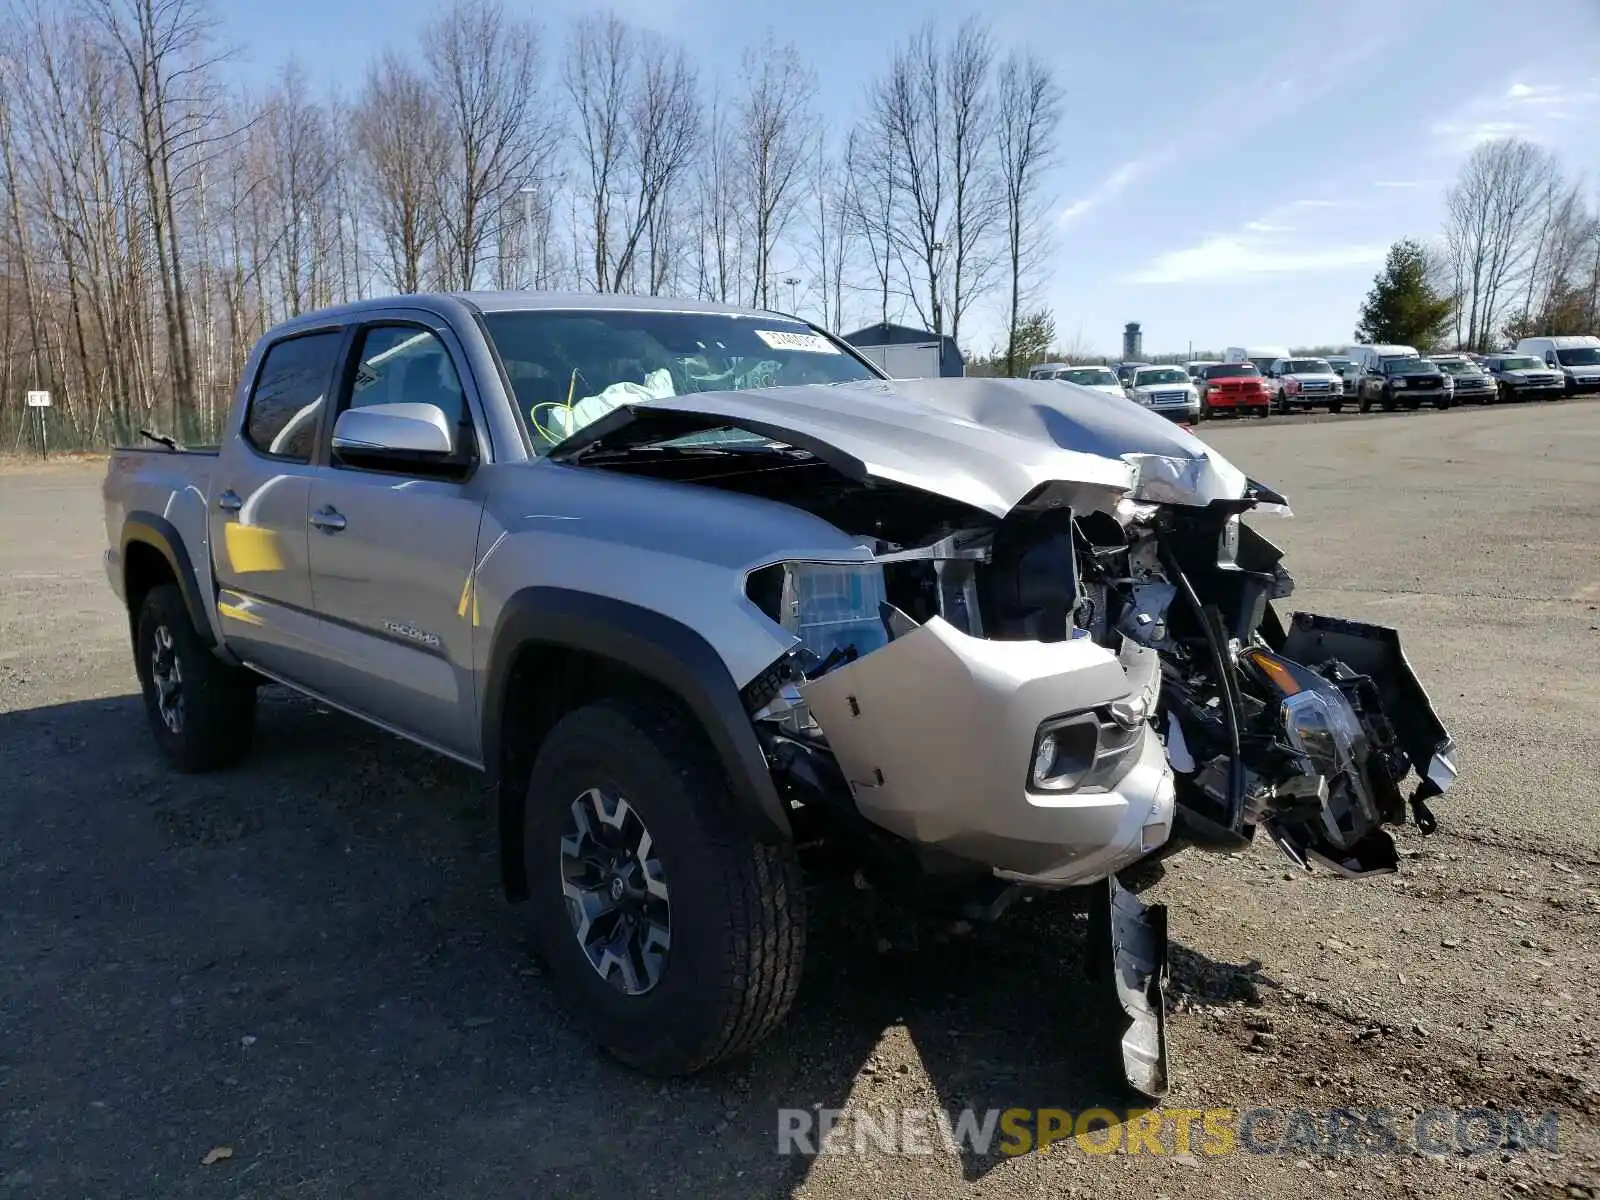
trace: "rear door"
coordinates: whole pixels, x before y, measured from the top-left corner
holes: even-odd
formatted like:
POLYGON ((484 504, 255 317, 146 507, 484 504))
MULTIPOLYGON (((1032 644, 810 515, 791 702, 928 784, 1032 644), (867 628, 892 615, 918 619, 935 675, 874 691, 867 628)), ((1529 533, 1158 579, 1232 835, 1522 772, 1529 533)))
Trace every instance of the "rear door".
POLYGON ((436 404, 454 424, 467 466, 394 468, 348 461, 329 447, 328 464, 311 481, 308 505, 310 570, 324 666, 308 684, 332 702, 473 763, 478 759, 478 725, 472 663, 473 615, 466 585, 475 560, 485 481, 477 469, 485 443, 481 411, 462 350, 445 321, 406 309, 373 317, 357 329, 325 438, 329 438, 338 413, 350 407, 399 402, 436 404))
POLYGON ((225 643, 240 659, 295 681, 314 666, 317 653, 308 557, 307 516, 315 450, 347 331, 335 326, 281 338, 266 346, 248 367, 240 423, 224 440, 213 477, 208 526, 218 588, 217 609, 225 643))

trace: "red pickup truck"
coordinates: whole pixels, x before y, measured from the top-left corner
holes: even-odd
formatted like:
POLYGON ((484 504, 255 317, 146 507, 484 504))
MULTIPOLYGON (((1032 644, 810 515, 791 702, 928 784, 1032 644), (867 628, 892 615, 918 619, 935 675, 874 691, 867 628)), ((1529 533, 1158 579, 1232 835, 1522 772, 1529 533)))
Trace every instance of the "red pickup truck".
POLYGON ((1202 418, 1213 416, 1220 411, 1229 411, 1241 416, 1250 411, 1261 417, 1269 416, 1271 406, 1271 394, 1259 369, 1252 361, 1218 364, 1206 367, 1201 378, 1196 381, 1201 390, 1200 400, 1202 418))

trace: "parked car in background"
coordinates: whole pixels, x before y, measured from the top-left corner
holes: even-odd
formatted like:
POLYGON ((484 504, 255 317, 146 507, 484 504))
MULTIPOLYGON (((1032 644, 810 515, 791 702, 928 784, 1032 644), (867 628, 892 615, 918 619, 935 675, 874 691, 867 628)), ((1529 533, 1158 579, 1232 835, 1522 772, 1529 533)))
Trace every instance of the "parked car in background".
POLYGON ((1290 350, 1282 346, 1259 345, 1229 347, 1225 352, 1224 363, 1252 362, 1264 376, 1273 362, 1282 359, 1292 357, 1290 350))
POLYGON ((1452 353, 1432 356, 1428 359, 1451 377, 1454 384, 1454 399, 1460 402, 1492 403, 1497 397, 1495 380, 1466 354, 1452 353))
POLYGON ((1176 366, 1145 366, 1134 370, 1125 390, 1130 399, 1163 415, 1176 419, 1199 420, 1201 415, 1201 406, 1198 392, 1183 368, 1176 366))
POLYGON ((1276 411, 1285 413, 1292 407, 1300 408, 1325 407, 1331 412, 1339 412, 1343 404, 1343 380, 1324 359, 1311 357, 1275 359, 1266 372, 1269 388, 1273 394, 1276 411))
POLYGON ((1115 373, 1108 367, 1100 365, 1067 366, 1053 376, 1057 381, 1069 383, 1114 395, 1121 396, 1125 393, 1115 373))
POLYGON ((1031 379, 1049 379, 1058 378, 1062 372, 1070 369, 1070 364, 1051 362, 1038 364, 1029 368, 1027 377, 1031 379))
POLYGON ((1201 388, 1203 382, 1205 369, 1211 366, 1220 365, 1214 360, 1197 360, 1185 363, 1185 369, 1191 380, 1196 385, 1197 389, 1201 388))
POLYGON ((1381 366, 1384 361, 1395 358, 1416 358, 1421 356, 1415 347, 1395 344, 1374 344, 1349 347, 1350 364, 1344 373, 1346 395, 1359 399, 1362 393, 1365 380, 1374 376, 1382 376, 1381 366))
POLYGON ((1525 338, 1518 342, 1514 352, 1520 355, 1537 355, 1549 366, 1561 372, 1564 377, 1567 395, 1600 390, 1600 337, 1584 335, 1525 338))
POLYGON ((1413 412, 1426 401, 1441 411, 1447 409, 1453 404, 1453 378, 1430 360, 1419 357, 1396 356, 1380 360, 1377 371, 1370 371, 1363 379, 1358 408, 1365 414, 1377 402, 1385 412, 1394 412, 1400 405, 1413 412))
POLYGON ((1323 359, 1342 380, 1345 378, 1347 370, 1353 360, 1347 355, 1329 355, 1323 359))
POLYGON ((1219 364, 1206 368, 1200 399, 1200 419, 1205 419, 1221 411, 1242 415, 1251 412, 1261 417, 1270 415, 1271 395, 1261 371, 1254 363, 1246 361, 1219 364))
POLYGON ((1563 399, 1566 393, 1565 378, 1561 372, 1546 365, 1540 358, 1525 354, 1508 353, 1489 356, 1485 368, 1496 383, 1498 398, 1503 401, 1534 399, 1563 399))
POLYGON ((1130 384, 1135 370, 1152 365, 1144 362, 1129 361, 1110 364, 1111 368, 1116 375, 1121 385, 1126 389, 1130 384))

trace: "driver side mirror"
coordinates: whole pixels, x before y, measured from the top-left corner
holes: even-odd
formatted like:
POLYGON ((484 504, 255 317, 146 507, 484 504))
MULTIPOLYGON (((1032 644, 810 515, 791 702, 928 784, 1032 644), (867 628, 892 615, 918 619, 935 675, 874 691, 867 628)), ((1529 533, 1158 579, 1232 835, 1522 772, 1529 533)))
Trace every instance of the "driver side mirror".
POLYGON ((455 432, 443 410, 435 405, 424 403, 391 403, 348 409, 339 415, 333 431, 332 448, 340 457, 357 464, 391 468, 410 466, 436 468, 448 465, 456 450, 455 432))

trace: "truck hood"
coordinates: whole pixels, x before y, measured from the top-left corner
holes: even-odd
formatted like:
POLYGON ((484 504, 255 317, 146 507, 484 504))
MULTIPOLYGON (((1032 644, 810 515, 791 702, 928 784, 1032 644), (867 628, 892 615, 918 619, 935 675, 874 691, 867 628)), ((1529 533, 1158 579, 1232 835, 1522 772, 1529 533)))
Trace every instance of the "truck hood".
POLYGON ((551 449, 549 459, 575 463, 593 454, 628 449, 719 428, 735 428, 809 451, 852 480, 892 482, 950 498, 1001 518, 1045 483, 1060 482, 1124 495, 1139 501, 1203 506, 1217 500, 1237 500, 1252 494, 1247 476, 1200 440, 1126 398, 1058 382, 981 378, 948 378, 797 386, 692 394, 621 405, 551 449))

